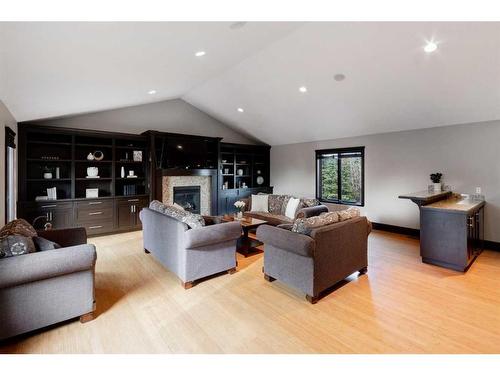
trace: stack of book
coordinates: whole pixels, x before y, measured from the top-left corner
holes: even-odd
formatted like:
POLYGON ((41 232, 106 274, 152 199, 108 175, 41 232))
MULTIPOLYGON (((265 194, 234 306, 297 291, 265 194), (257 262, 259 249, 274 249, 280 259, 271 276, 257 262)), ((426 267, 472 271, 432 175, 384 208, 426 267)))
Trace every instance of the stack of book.
POLYGON ((137 194, 137 190, 136 185, 124 185, 123 190, 124 188, 124 193, 122 193, 126 196, 135 195, 137 194))
POLYGON ((54 188, 47 188, 47 194, 48 200, 56 200, 57 198, 57 194, 56 187, 52 187, 54 188))

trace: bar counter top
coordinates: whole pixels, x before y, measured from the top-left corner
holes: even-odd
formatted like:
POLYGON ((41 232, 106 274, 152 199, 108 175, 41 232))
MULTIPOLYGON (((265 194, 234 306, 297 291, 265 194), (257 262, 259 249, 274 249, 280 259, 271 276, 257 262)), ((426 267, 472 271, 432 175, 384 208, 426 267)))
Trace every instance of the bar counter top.
POLYGON ((420 206, 426 205, 446 198, 452 195, 451 191, 430 192, 426 190, 424 191, 420 191, 399 196, 398 198, 403 199, 408 199, 420 206))
POLYGON ((484 200, 480 200, 472 199, 468 196, 464 196, 457 194, 451 195, 451 197, 437 201, 421 207, 421 209, 428 210, 441 210, 454 212, 461 213, 470 213, 474 211, 483 206, 484 206, 485 202, 484 200))

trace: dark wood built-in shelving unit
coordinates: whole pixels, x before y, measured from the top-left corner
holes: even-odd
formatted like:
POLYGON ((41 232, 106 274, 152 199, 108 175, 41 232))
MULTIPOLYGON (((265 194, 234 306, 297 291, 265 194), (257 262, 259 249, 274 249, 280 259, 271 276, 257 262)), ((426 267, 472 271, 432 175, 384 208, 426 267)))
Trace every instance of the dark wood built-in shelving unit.
POLYGON ((18 216, 32 223, 36 220, 36 228, 40 230, 47 221, 55 228, 85 227, 89 235, 93 235, 140 229, 139 211, 153 199, 162 200, 162 181, 164 176, 211 176, 211 200, 210 214, 221 215, 235 212, 234 202, 238 200, 260 192, 271 193, 269 159, 270 146, 221 143, 222 138, 151 131, 138 135, 44 126, 31 123, 20 123, 19 128, 18 175, 18 216), (48 194, 46 189, 56 187, 58 199, 40 201, 35 198, 48 194), (99 178, 87 177, 87 167, 97 167, 99 178), (98 151, 103 153, 103 160, 88 160, 87 156, 98 151), (98 189, 98 198, 87 198, 86 189, 98 189), (133 160, 134 151, 142 151, 142 161, 133 160), (52 173, 52 178, 44 178, 44 172, 52 173), (131 170, 136 177, 127 177, 131 170), (55 178, 58 167, 60 178, 55 178), (126 174, 122 178, 122 166, 126 174), (222 187, 227 181, 227 189, 222 187))
POLYGON ((139 209, 149 203, 149 150, 147 137, 120 133, 102 132, 19 124, 19 137, 18 216, 25 218, 30 222, 40 216, 43 220, 37 220, 38 226, 50 221, 54 228, 64 228, 76 226, 85 226, 90 235, 136 229, 141 228, 138 216, 139 209), (36 197, 47 195, 47 187, 57 189, 57 200, 36 201, 36 197), (103 154, 103 160, 88 160, 87 155, 100 150, 103 154), (99 178, 87 177, 87 167, 97 167, 99 178), (98 189, 98 198, 87 198, 86 189, 98 189), (142 151, 142 162, 134 161, 133 151, 142 151), (132 170, 137 177, 132 178, 121 178, 122 166, 126 175, 132 170), (44 172, 52 173, 52 178, 44 178, 44 172), (56 178, 56 168, 59 168, 59 178, 56 178))
POLYGON ((219 160, 219 178, 218 215, 234 213, 237 209, 233 206, 235 202, 252 194, 265 193, 272 193, 272 188, 269 183, 270 177, 270 162, 269 158, 270 146, 251 145, 247 145, 228 143, 220 143, 219 160))

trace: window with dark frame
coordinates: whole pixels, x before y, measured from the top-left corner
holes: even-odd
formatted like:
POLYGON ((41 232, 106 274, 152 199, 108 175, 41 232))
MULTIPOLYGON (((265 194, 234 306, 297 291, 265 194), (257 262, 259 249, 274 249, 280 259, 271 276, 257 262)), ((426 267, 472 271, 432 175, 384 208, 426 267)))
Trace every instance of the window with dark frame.
POLYGON ((364 146, 362 147, 342 148, 322 150, 316 150, 316 198, 322 202, 361 206, 364 206, 364 146))

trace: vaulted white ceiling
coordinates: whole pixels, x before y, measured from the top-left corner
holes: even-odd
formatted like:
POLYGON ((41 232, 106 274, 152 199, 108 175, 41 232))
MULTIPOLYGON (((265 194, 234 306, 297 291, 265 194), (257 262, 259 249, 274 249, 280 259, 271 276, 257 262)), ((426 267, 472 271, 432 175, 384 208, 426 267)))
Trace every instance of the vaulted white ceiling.
POLYGON ((112 108, 180 97, 232 127, 250 134, 272 145, 500 119, 500 23, 281 23, 249 23, 240 29, 231 29, 228 23, 97 23, 38 24, 28 23, 0 24, 1 72, 0 96, 18 121, 22 121, 112 108), (432 39, 439 45, 437 51, 427 54, 422 50, 427 41, 432 39), (207 52, 201 59, 193 56, 199 49, 207 52), (334 74, 345 74, 344 81, 335 81, 334 74), (146 93, 153 88, 159 92, 152 97, 146 93), (299 92, 299 86, 307 86, 307 93, 299 92))

